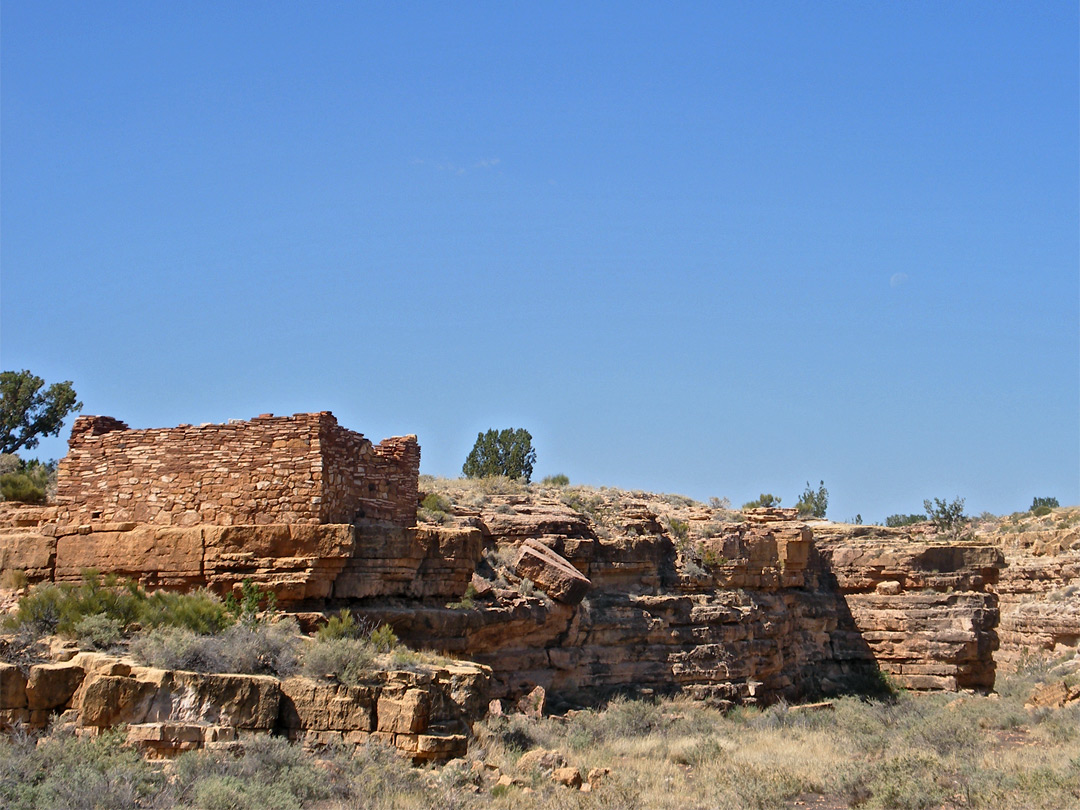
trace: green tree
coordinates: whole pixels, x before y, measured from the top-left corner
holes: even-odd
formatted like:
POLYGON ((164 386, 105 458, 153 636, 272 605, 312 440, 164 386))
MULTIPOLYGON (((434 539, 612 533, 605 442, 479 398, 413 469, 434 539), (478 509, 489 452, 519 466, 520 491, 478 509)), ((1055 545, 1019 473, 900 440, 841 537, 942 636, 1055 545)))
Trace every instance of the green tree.
POLYGON ((525 429, 508 428, 501 430, 490 429, 484 433, 480 433, 462 468, 463 474, 469 478, 499 476, 530 481, 536 457, 536 453, 531 444, 531 434, 525 429))
POLYGON ((967 520, 963 513, 965 499, 957 497, 951 503, 937 498, 924 500, 924 508, 930 520, 934 525, 938 532, 948 534, 958 539, 967 520))
POLYGON ((1047 511, 1042 514, 1048 514, 1050 509, 1059 507, 1060 505, 1056 497, 1035 497, 1029 510, 1033 512, 1044 507, 1047 511))
POLYGON ((20 450, 36 447, 41 436, 58 435, 66 416, 82 409, 82 403, 78 401, 70 381, 55 383, 42 390, 45 384, 43 379, 24 369, 20 372, 8 371, 0 373, 0 453, 13 454, 20 450))
POLYGON ((828 502, 828 492, 822 479, 819 484, 819 488, 815 491, 808 482, 802 496, 796 505, 800 515, 810 515, 819 518, 825 518, 828 502))

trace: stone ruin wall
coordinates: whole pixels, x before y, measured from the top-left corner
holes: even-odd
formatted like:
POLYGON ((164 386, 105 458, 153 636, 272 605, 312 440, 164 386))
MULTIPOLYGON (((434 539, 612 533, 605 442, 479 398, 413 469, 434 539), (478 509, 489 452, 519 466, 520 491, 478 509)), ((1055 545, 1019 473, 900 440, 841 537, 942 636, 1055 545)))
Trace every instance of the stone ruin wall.
POLYGON ((81 416, 74 423, 67 455, 59 464, 57 489, 58 525, 117 524, 131 523, 160 526, 303 524, 352 523, 361 518, 410 526, 415 520, 419 450, 415 436, 395 437, 375 445, 358 433, 341 428, 330 411, 282 417, 267 414, 249 421, 137 431, 111 417, 81 416))

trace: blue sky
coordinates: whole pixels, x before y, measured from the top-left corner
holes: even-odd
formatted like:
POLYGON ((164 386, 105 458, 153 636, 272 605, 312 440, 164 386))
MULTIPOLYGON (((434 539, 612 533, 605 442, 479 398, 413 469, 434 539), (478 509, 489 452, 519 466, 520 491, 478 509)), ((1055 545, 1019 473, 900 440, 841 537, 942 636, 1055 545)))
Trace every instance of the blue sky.
MULTIPOLYGON (((537 476, 563 472, 576 482, 747 500, 766 490, 793 504, 807 481, 825 480, 834 519, 918 511, 924 498, 965 496, 969 513, 1023 510, 1037 494, 1080 504, 1080 277, 1078 13, 1075 3, 653 3, 609 4, 67 3, 2 1, 0 17, 0 364, 75 384, 86 410, 150 427, 326 409, 371 438, 417 432, 427 473, 455 476, 479 430, 526 426, 538 451, 537 476)), ((36 449, 41 458, 63 455, 67 431, 36 449)))

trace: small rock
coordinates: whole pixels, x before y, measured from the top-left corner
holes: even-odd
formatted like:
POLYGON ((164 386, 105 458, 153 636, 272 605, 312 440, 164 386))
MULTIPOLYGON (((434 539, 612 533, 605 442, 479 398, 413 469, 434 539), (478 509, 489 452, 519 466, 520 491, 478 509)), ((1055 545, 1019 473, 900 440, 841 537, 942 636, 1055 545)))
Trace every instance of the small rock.
POLYGON ((522 755, 516 765, 518 772, 528 772, 534 770, 552 771, 566 765, 566 760, 560 752, 552 750, 540 749, 535 749, 522 755))
POLYGON ((517 709, 527 716, 532 717, 539 717, 543 716, 546 706, 546 692, 542 686, 536 686, 533 690, 519 700, 517 704, 517 709))
POLYGON ((603 767, 605 768, 593 768, 588 773, 587 780, 592 789, 595 789, 610 777, 611 771, 609 768, 603 767))
POLYGON ((576 789, 581 787, 583 781, 579 770, 575 767, 564 767, 553 770, 552 779, 558 784, 576 789))

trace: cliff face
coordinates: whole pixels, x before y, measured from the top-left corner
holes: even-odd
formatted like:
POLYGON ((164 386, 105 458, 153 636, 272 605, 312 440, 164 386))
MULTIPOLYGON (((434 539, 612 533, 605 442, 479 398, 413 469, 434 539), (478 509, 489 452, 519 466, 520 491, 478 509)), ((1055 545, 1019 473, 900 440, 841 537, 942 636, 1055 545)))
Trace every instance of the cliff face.
POLYGON ((31 579, 75 580, 87 566, 132 577, 150 586, 231 590, 245 577, 277 593, 280 605, 314 623, 318 613, 347 607, 391 625, 405 642, 466 657, 492 668, 491 697, 516 697, 539 685, 567 702, 589 702, 616 691, 683 692, 720 702, 765 702, 866 687, 880 668, 902 685, 922 690, 993 687, 1001 600, 1019 594, 1021 565, 1008 569, 1001 548, 979 543, 948 545, 901 530, 799 521, 792 510, 759 510, 743 515, 677 498, 609 490, 569 490, 511 487, 499 492, 445 493, 445 510, 409 529, 378 523, 157 527, 129 523, 64 525, 49 508, 0 508, 0 567, 23 569, 31 579))
POLYGON ((1011 516, 1002 520, 991 537, 1002 548, 1007 564, 996 587, 1000 597, 1001 619, 999 629, 1001 645, 997 660, 1003 667, 1014 667, 1030 656, 1057 656, 1076 651, 1080 643, 1080 508, 1062 508, 1040 518, 1028 514, 1011 516))

